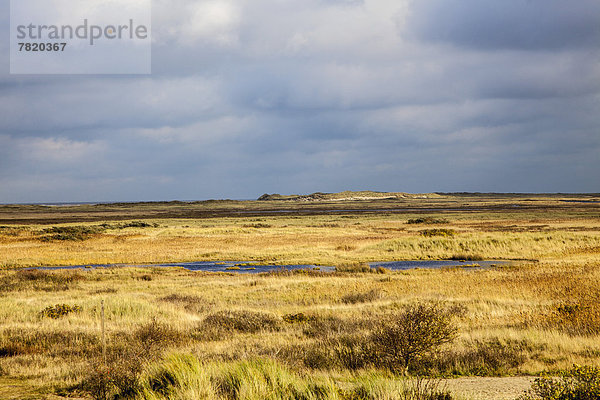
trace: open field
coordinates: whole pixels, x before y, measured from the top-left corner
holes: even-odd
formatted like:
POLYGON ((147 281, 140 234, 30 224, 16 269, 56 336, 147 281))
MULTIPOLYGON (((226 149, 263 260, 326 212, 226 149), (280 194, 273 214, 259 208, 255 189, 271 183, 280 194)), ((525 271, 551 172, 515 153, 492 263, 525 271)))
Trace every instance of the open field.
POLYGON ((275 398, 285 388, 279 398, 404 399, 414 379, 404 380, 377 348, 382 322, 395 320, 422 306, 456 328, 451 340, 405 365, 410 376, 463 377, 446 383, 456 399, 507 399, 529 382, 529 376, 569 368, 573 363, 600 366, 600 208, 597 196, 555 195, 436 195, 374 199, 366 193, 344 197, 264 200, 254 202, 160 203, 57 207, 0 205, 0 398, 36 398, 89 397, 103 384, 114 392, 138 385, 137 398, 275 398), (304 263, 340 266, 337 273, 302 272, 249 275, 199 273, 177 268, 111 268, 80 271, 22 271, 19 267, 108 263, 148 263, 202 260, 244 260, 278 264, 304 263), (364 272, 363 262, 448 258, 522 260, 509 266, 488 270, 460 269, 364 272), (106 309, 107 371, 101 361, 101 300, 106 309), (74 308, 46 309, 60 303, 74 308), (263 382, 259 387, 247 387, 248 381, 263 382))

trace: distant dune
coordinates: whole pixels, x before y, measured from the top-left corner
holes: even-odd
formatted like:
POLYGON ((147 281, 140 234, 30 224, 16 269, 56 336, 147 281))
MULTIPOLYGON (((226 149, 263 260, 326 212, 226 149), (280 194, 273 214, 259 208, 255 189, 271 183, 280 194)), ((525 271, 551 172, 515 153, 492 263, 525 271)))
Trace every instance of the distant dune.
POLYGON ((386 192, 364 191, 342 191, 344 192, 332 193, 324 193, 318 192, 308 195, 292 195, 270 194, 264 194, 257 199, 260 201, 303 201, 308 202, 331 201, 345 201, 368 200, 396 199, 435 198, 443 197, 438 194, 434 193, 415 194, 399 192, 386 192))

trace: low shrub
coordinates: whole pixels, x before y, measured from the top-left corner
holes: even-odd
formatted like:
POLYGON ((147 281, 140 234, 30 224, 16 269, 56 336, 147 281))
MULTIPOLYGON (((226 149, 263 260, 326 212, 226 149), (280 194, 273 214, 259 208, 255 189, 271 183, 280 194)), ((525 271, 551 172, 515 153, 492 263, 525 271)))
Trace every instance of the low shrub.
POLYGON ((120 229, 133 228, 142 228, 155 227, 159 227, 159 223, 155 223, 151 224, 146 222, 140 221, 130 221, 132 222, 123 223, 118 225, 119 230, 120 229))
POLYGON ((32 354, 42 354, 54 357, 63 357, 74 356, 87 357, 93 355, 97 349, 99 341, 97 336, 84 332, 64 330, 56 331, 47 331, 36 329, 24 329, 10 329, 4 330, 0 336, 0 357, 9 357, 32 354))
POLYGON ((530 343, 523 341, 510 340, 506 341, 501 341, 496 338, 485 341, 476 341, 469 344, 465 350, 459 351, 450 350, 439 354, 435 357, 422 361, 418 367, 420 373, 430 373, 446 375, 460 375, 499 376, 515 372, 515 370, 527 361, 527 354, 535 351, 530 343))
POLYGON ((311 338, 323 338, 334 337, 346 334, 355 334, 360 331, 370 330, 374 327, 376 323, 374 320, 366 318, 362 319, 344 319, 334 316, 316 316, 309 320, 303 331, 304 335, 311 338))
POLYGON ((435 229, 428 229, 420 231, 420 235, 427 237, 434 237, 438 236, 445 237, 451 237, 455 236, 456 232, 452 229, 442 228, 437 228, 435 229))
POLYGON ((53 319, 57 319, 67 315, 71 313, 77 313, 81 311, 82 307, 78 305, 71 306, 67 304, 57 304, 52 306, 48 306, 40 312, 41 316, 46 317, 53 319))
POLYGON ((240 333, 255 333, 263 331, 278 331, 280 328, 280 319, 274 315, 261 312, 247 311, 220 311, 208 315, 201 323, 198 329, 200 335, 207 339, 211 340, 220 338, 224 334, 237 332, 240 333))
POLYGON ((169 346, 182 343, 185 339, 185 335, 180 331, 165 323, 159 322, 155 319, 152 319, 151 321, 138 327, 133 333, 133 338, 138 341, 141 346, 149 351, 154 351, 157 349, 163 349, 169 346))
POLYGON ((356 370, 365 368, 371 365, 377 366, 377 356, 374 344, 367 335, 358 335, 343 335, 329 340, 327 346, 332 352, 332 359, 336 361, 339 366, 345 369, 352 370, 356 370))
POLYGON ((253 228, 257 229, 264 228, 271 228, 272 226, 273 225, 262 223, 256 223, 254 224, 247 224, 241 225, 245 228, 253 228))
POLYGON ((393 400, 452 400, 452 395, 444 389, 438 380, 419 376, 408 381, 402 381, 392 384, 371 379, 364 382, 360 382, 356 387, 349 389, 341 390, 341 400, 378 400, 382 399, 393 400))
POLYGON ((449 220, 444 218, 424 217, 418 217, 420 218, 410 219, 407 222, 407 224, 443 224, 451 222, 449 220))
POLYGON ((12 237, 16 237, 28 231, 30 229, 26 227, 12 226, 0 226, 0 235, 8 236, 12 237))
POLYGON ((199 313, 203 313, 211 310, 214 305, 214 303, 202 297, 193 295, 188 295, 173 294, 166 296, 159 299, 161 301, 167 302, 181 306, 186 310, 190 312, 199 313))
POLYGON ((449 258, 450 260, 463 261, 482 261, 486 259, 481 255, 477 254, 476 254, 454 254, 449 258))
POLYGON ((549 323, 553 326, 574 335, 595 335, 600 334, 600 303, 589 301, 583 301, 575 303, 562 303, 555 305, 547 317, 549 323))
POLYGON ((141 221, 132 221, 130 222, 123 223, 117 224, 112 224, 104 223, 99 225, 101 228, 106 229, 116 229, 137 228, 147 228, 152 227, 156 228, 160 226, 158 223, 149 223, 141 221))
POLYGON ((314 316, 310 316, 303 313, 297 313, 295 314, 287 314, 282 317, 283 321, 290 324, 301 323, 306 323, 310 321, 315 319, 315 317, 314 316))
POLYGON ((131 335, 123 332, 114 335, 111 339, 111 343, 107 349, 107 360, 105 364, 98 353, 91 360, 87 375, 80 384, 81 389, 87 392, 95 399, 101 400, 116 399, 127 399, 134 398, 140 393, 142 385, 142 373, 149 363, 158 360, 166 349, 185 340, 185 335, 166 324, 153 320, 138 327, 131 335))
POLYGON ((595 400, 600 399, 600 368, 589 366, 579 366, 575 365, 569 370, 564 372, 561 377, 557 378, 544 376, 536 379, 532 385, 531 389, 518 399, 523 400, 595 400))
POLYGON ((583 299, 579 300, 573 300, 560 302, 544 309, 522 314, 522 321, 525 326, 532 326, 547 329, 556 329, 571 335, 588 335, 588 336, 600 334, 600 304, 594 299, 583 299))
POLYGON ((88 393, 96 400, 123 399, 133 398, 140 391, 140 378, 144 367, 153 358, 154 354, 144 351, 134 343, 128 346, 122 347, 117 351, 111 347, 108 353, 106 364, 98 355, 92 358, 86 371, 87 373, 79 386, 80 389, 88 393))
POLYGON ((372 272, 372 269, 369 264, 344 264, 336 266, 336 272, 351 273, 368 273, 372 272))
POLYGON ((367 292, 347 294, 341 298, 341 301, 346 304, 352 304, 372 302, 382 298, 382 292, 376 289, 373 289, 367 292))
POLYGON ((101 226, 67 226, 61 227, 53 226, 55 227, 47 228, 42 230, 43 235, 39 239, 43 241, 82 241, 88 239, 94 235, 100 233, 104 230, 101 226))
POLYGON ((68 271, 52 271, 29 269, 17 271, 3 276, 0 280, 0 292, 5 292, 34 289, 32 290, 55 291, 62 291, 71 289, 73 284, 84 279, 84 276, 78 272, 68 271))
POLYGON ((458 331, 452 320, 452 313, 438 304, 418 304, 409 307, 399 314, 387 320, 377 329, 372 333, 370 338, 379 365, 395 372, 407 373, 409 369, 426 356, 430 356, 439 351, 442 345, 453 342, 458 331))

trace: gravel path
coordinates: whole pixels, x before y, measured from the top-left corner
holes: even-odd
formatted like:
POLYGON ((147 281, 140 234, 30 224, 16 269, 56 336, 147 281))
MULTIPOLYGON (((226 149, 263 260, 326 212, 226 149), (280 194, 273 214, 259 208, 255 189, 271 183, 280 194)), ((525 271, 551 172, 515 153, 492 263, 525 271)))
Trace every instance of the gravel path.
POLYGON ((533 377, 471 377, 467 378, 460 378, 443 380, 441 384, 446 386, 447 390, 462 400, 514 400, 530 388, 533 377))

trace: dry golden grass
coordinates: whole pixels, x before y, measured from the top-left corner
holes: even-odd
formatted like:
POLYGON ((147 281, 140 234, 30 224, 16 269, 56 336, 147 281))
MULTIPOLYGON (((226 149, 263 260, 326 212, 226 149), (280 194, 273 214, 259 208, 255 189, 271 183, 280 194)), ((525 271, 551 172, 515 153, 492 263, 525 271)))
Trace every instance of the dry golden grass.
MULTIPOLYGON (((356 376, 338 365, 331 368, 318 359, 306 359, 307 355, 345 335, 368 333, 380 318, 393 315, 412 303, 437 302, 456 311, 460 338, 439 357, 423 366, 438 374, 535 374, 569 367, 572 363, 600 365, 600 341, 598 303, 600 292, 600 225, 599 213, 567 209, 550 213, 534 209, 527 212, 448 212, 429 216, 450 221, 433 226, 457 231, 454 237, 425 237, 419 232, 432 226, 406 223, 419 214, 368 213, 364 214, 184 219, 147 219, 143 221, 159 226, 103 229, 79 241, 41 241, 46 225, 22 225, 0 228, 0 266, 13 266, 225 260, 243 260, 279 263, 359 264, 364 262, 458 257, 531 260, 490 270, 451 269, 406 271, 380 274, 364 273, 243 275, 192 272, 179 268, 103 268, 72 272, 67 271, 31 273, 4 268, 0 273, 0 398, 42 398, 66 393, 86 395, 75 388, 88 375, 91 360, 100 355, 100 303, 104 299, 109 353, 118 354, 139 338, 141 328, 154 321, 168 327, 170 337, 161 350, 192 354, 211 368, 237 360, 272 358, 301 374, 309 374, 344 386, 375 372, 358 371, 356 376), (242 319, 246 312, 266 313, 276 328, 248 332, 213 328, 209 336, 202 321, 223 311, 240 311, 232 314, 242 319), (54 320, 40 314, 46 307, 58 304, 80 306, 82 310, 54 320), (318 322, 287 323, 282 317, 302 313, 318 322), (474 368, 480 357, 497 358, 498 365, 474 368)), ((101 225, 96 223, 55 224, 54 226, 101 225)), ((260 322, 259 314, 246 314, 260 322)))
POLYGON ((0 230, 0 266, 41 266, 123 263, 131 264, 215 260, 244 260, 283 264, 300 264, 311 263, 329 265, 389 260, 432 259, 445 259, 453 257, 479 257, 487 259, 561 259, 565 258, 594 259, 600 251, 600 220, 595 219, 563 221, 553 216, 531 220, 491 219, 486 215, 449 216, 450 223, 442 225, 457 232, 453 237, 426 237, 422 235, 423 226, 406 223, 408 217, 395 215, 334 215, 326 216, 266 217, 256 218, 219 218, 195 220, 147 220, 159 227, 115 229, 107 229, 84 240, 40 241, 46 226, 32 225, 20 230, 0 230))

